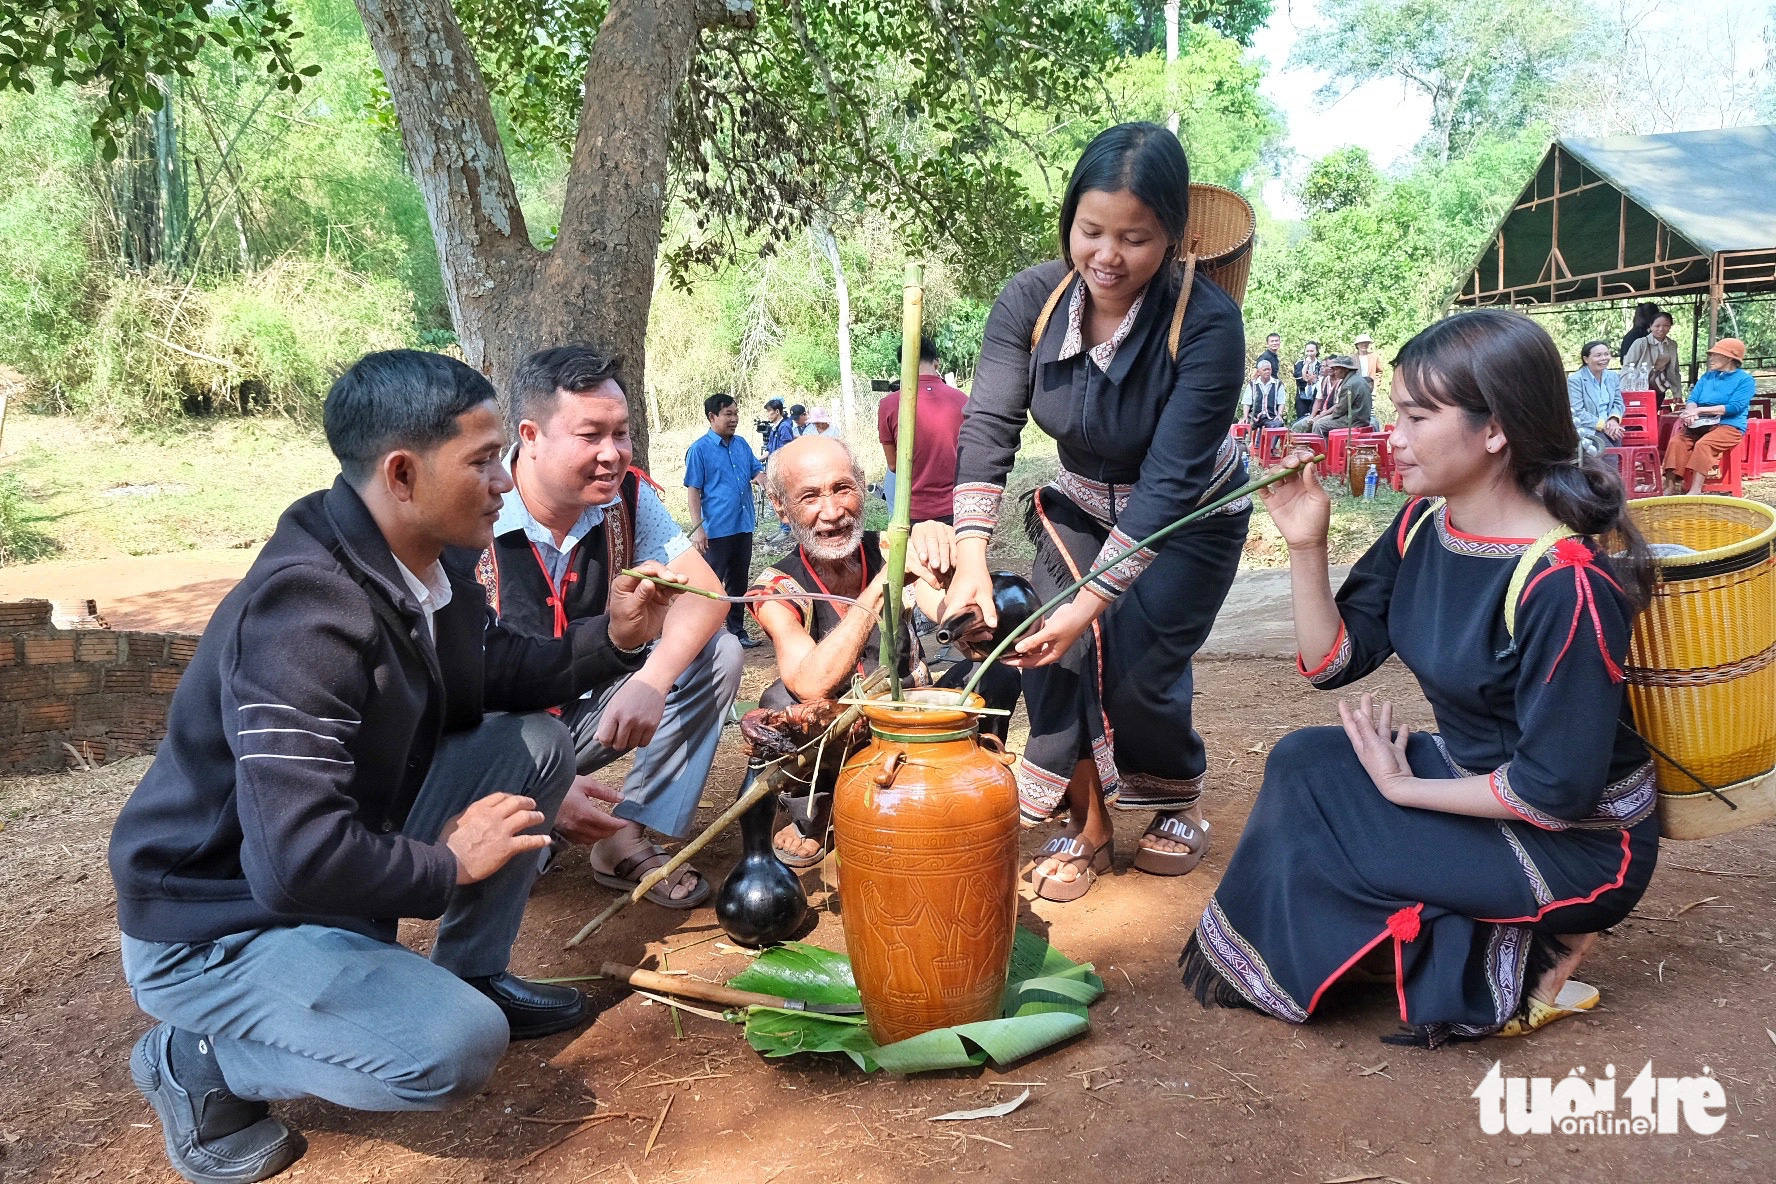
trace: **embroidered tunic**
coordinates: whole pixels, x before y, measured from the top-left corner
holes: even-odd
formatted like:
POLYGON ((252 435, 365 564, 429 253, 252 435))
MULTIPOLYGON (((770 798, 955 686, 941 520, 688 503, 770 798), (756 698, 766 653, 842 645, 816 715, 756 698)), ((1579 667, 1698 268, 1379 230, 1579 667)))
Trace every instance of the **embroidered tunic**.
POLYGON ((1447 511, 1415 500, 1355 567, 1337 597, 1342 625, 1332 653, 1305 675, 1320 688, 1347 687, 1395 655, 1417 676, 1439 731, 1414 734, 1407 754, 1417 777, 1442 779, 1485 774, 1497 799, 1517 816, 1498 820, 1395 806, 1378 792, 1341 728, 1308 728, 1289 735, 1273 750, 1246 831, 1184 955, 1185 979, 1206 1002, 1243 1002, 1291 1022, 1304 1022, 1329 986, 1382 941, 1394 942, 1401 1019, 1428 1043, 1495 1032, 1518 1010, 1528 976, 1532 933, 1589 933, 1619 922, 1636 904, 1653 870, 1658 838, 1652 765, 1632 732, 1620 674, 1631 631, 1627 604, 1588 544, 1571 538, 1538 561, 1519 601, 1513 641, 1502 614, 1511 579, 1531 541, 1467 536, 1448 521, 1447 511))
MULTIPOLYGON (((960 435, 954 517, 958 537, 989 537, 999 523, 1004 488, 1030 417, 1057 442, 1061 472, 1031 498, 1024 524, 1038 550, 1032 581, 1045 600, 1089 570, 1243 480, 1243 456, 1229 438, 1245 372, 1243 328, 1237 304, 1200 273, 1194 279, 1174 361, 1168 338, 1180 298, 1181 274, 1167 267, 1148 284, 1109 339, 1087 350, 1082 340, 1088 295, 1082 279, 1071 280, 1032 351, 1032 339, 1044 306, 1066 279, 1068 266, 1059 260, 1024 271, 1007 284, 988 319, 981 357, 960 435)), ((1109 802, 1131 809, 1177 809, 1196 801, 1207 763, 1200 738, 1190 726, 1190 658, 1201 645, 1236 571, 1251 503, 1243 498, 1154 548, 1143 549, 1091 581, 1090 589, 1113 604, 1087 635, 1057 664, 1024 672, 1024 691, 1033 731, 1018 768, 1023 820, 1038 823, 1059 810, 1076 762, 1094 759, 1109 802)))

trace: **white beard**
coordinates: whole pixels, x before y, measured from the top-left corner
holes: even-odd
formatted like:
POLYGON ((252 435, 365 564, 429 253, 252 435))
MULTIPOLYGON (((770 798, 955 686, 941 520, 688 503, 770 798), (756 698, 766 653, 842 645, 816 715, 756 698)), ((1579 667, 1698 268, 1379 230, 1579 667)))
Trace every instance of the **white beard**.
POLYGON ((818 540, 811 528, 792 523, 791 532, 797 543, 809 557, 825 562, 837 562, 853 558, 857 552, 863 533, 863 520, 860 516, 854 520, 848 538, 842 543, 823 543, 818 540))

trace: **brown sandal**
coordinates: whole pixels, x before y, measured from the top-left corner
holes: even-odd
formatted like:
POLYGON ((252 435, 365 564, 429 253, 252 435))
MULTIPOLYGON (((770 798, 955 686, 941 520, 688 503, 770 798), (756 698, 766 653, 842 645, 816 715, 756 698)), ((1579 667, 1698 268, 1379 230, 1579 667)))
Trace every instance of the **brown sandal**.
MULTIPOLYGON (((602 886, 624 892, 632 892, 639 884, 642 877, 665 863, 669 857, 665 849, 657 844, 649 843, 608 870, 600 869, 595 852, 591 860, 594 880, 602 886)), ((700 871, 688 865, 679 869, 677 875, 656 884, 646 893, 644 899, 665 908, 684 911, 696 908, 710 897, 712 890, 708 880, 700 871), (672 888, 687 875, 695 875, 698 886, 681 898, 671 896, 672 888)))
POLYGON ((1195 869, 1210 848, 1210 824, 1204 820, 1199 829, 1178 815, 1166 815, 1157 818, 1144 834, 1184 844, 1186 851, 1163 851, 1144 846, 1139 847, 1133 865, 1136 869, 1160 876, 1181 876, 1195 869))
POLYGON ((1038 865, 1048 856, 1059 855, 1071 862, 1085 862, 1083 873, 1070 882, 1031 869, 1031 882, 1038 898, 1063 904, 1079 899, 1088 892, 1100 874, 1108 874, 1114 861, 1113 839, 1094 849, 1077 836, 1055 836, 1038 852, 1037 861, 1038 865))

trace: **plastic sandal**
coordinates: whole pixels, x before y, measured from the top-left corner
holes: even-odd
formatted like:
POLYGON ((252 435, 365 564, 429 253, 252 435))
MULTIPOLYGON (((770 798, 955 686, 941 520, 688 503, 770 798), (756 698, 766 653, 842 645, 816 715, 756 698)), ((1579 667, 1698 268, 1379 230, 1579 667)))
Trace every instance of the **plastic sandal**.
POLYGON ((1497 1035, 1503 1037, 1516 1037, 1526 1035, 1556 1021, 1594 1008, 1600 1000, 1600 992, 1588 984, 1575 980, 1568 980, 1551 1003, 1533 995, 1526 996, 1524 1011, 1510 1019, 1497 1035))
POLYGON ((1179 815, 1165 815, 1156 818, 1145 834, 1181 843, 1187 848, 1183 851, 1162 851, 1143 846, 1138 849, 1133 865, 1138 870, 1161 876, 1181 876, 1195 869, 1210 849, 1210 824, 1204 821, 1199 830, 1179 815))
POLYGON ((1042 863, 1048 856, 1059 855, 1070 861, 1085 861, 1086 865, 1082 874, 1070 882, 1032 870, 1031 882, 1038 898, 1062 904, 1079 899, 1088 892, 1100 874, 1109 873, 1113 863, 1113 839, 1094 850, 1078 837, 1055 836, 1038 852, 1037 863, 1042 863))

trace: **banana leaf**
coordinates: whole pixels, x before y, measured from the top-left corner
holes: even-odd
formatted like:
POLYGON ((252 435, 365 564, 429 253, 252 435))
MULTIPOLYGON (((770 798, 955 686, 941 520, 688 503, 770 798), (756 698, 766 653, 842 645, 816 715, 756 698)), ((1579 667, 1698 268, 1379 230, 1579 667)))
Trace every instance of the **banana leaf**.
MULTIPOLYGON (((1089 1030, 1087 1007, 1105 992, 1091 965, 1074 963, 1034 934, 1020 929, 1015 938, 1001 1018, 932 1031, 885 1046, 876 1044, 861 1016, 837 1016, 763 1007, 749 1008, 744 1020, 748 1044, 771 1058, 807 1053, 843 1053, 865 1071, 881 1070, 906 1074, 979 1065, 989 1060, 998 1065, 1010 1064, 1089 1030)), ((859 998, 847 957, 803 943, 790 943, 762 953, 749 968, 729 981, 731 986, 816 1003, 855 1003, 859 998)))

